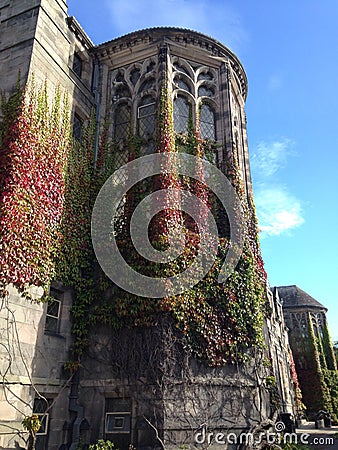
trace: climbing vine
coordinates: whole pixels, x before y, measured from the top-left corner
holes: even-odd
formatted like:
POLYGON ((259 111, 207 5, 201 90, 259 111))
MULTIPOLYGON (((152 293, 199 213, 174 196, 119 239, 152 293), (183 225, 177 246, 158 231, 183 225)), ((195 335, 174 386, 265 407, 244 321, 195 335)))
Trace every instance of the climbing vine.
MULTIPOLYGON (((94 110, 84 128, 82 142, 72 141, 70 136, 69 111, 66 99, 57 90, 53 106, 49 107, 47 88, 39 89, 32 86, 21 95, 17 93, 6 103, 7 113, 2 132, 2 150, 4 156, 0 174, 2 183, 1 198, 2 218, 0 224, 4 250, 1 257, 5 269, 1 286, 11 283, 22 289, 33 284, 47 288, 53 278, 74 289, 74 297, 72 310, 74 343, 71 358, 77 368, 88 342, 90 328, 99 323, 107 323, 116 328, 124 326, 153 326, 160 316, 167 316, 186 338, 188 345, 195 356, 213 366, 243 360, 249 348, 262 343, 263 308, 265 301, 266 277, 259 248, 256 218, 252 200, 244 188, 234 151, 227 155, 224 169, 242 201, 245 217, 245 236, 243 253, 235 270, 225 283, 219 285, 217 277, 229 244, 226 214, 220 212, 217 200, 203 182, 202 168, 197 164, 198 181, 164 171, 147 184, 154 190, 174 187, 178 191, 188 189, 210 208, 225 229, 220 241, 217 259, 209 273, 195 286, 182 294, 160 299, 146 299, 123 291, 107 279, 98 266, 92 247, 90 233, 91 213, 95 199, 101 187, 114 170, 115 145, 108 138, 109 116, 98 130, 94 110), (99 145, 95 153, 98 131, 99 145)), ((154 248, 165 249, 168 244, 169 230, 185 226, 186 238, 184 255, 166 266, 146 263, 136 254, 126 234, 130 214, 137 203, 147 192, 143 185, 127 195, 117 239, 123 249, 123 254, 131 266, 152 276, 175 274, 187 268, 195 256, 200 240, 197 228, 192 219, 180 211, 180 197, 168 199, 168 204, 151 225, 149 234, 154 248)), ((209 157, 214 150, 213 144, 202 139, 199 131, 190 120, 187 136, 174 133, 172 99, 165 85, 161 95, 157 125, 157 152, 187 152, 200 158, 209 157)), ((138 156, 143 142, 131 134, 128 141, 129 161, 138 156)))
POLYGON ((23 92, 18 85, 17 91, 7 100, 2 98, 2 109, 4 116, 1 133, 0 194, 0 229, 1 249, 0 264, 2 269, 0 276, 0 286, 3 290, 10 282, 24 292, 32 285, 41 286, 47 289, 50 281, 55 276, 54 256, 58 251, 60 244, 58 227, 62 213, 64 194, 64 181, 63 176, 69 148, 69 110, 66 97, 61 98, 60 90, 56 91, 52 105, 48 104, 47 85, 37 90, 33 83, 23 92))

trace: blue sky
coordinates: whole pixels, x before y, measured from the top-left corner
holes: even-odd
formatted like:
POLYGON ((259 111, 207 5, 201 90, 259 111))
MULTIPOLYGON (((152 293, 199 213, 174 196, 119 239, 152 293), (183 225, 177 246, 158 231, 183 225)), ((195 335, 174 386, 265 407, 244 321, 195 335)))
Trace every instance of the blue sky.
POLYGON ((297 285, 329 308, 328 318, 333 339, 338 340, 338 307, 337 303, 338 257, 338 199, 338 2, 334 0, 255 0, 142 0, 95 0, 68 0, 69 14, 76 17, 96 45, 132 31, 153 26, 179 26, 196 30, 214 37, 230 48, 240 59, 248 76, 249 90, 246 108, 250 156, 255 198, 260 223, 262 252, 271 285, 297 285))

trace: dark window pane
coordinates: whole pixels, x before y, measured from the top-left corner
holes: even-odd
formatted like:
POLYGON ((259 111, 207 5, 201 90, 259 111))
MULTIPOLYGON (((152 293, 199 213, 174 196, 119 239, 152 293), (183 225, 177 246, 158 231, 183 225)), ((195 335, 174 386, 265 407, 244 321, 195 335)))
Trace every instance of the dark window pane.
POLYGON ((149 89, 154 89, 155 87, 155 80, 152 78, 145 80, 141 85, 139 89, 139 92, 142 92, 149 89))
POLYGON ((122 72, 118 72, 115 78, 115 81, 118 82, 123 82, 124 80, 124 76, 122 72))
POLYGON ((51 288, 50 293, 50 297, 48 301, 46 315, 45 327, 45 331, 54 333, 58 333, 59 329, 61 309, 61 302, 63 293, 55 289, 51 288))
POLYGON ((45 326, 45 330, 51 332, 57 333, 59 330, 59 320, 60 316, 61 302, 58 300, 50 299, 48 302, 47 309, 45 326))
POLYGON ((123 97, 130 97, 130 92, 128 86, 124 84, 118 87, 117 88, 115 92, 115 97, 114 95, 115 100, 117 100, 123 97))
POLYGON ((134 86, 137 82, 140 76, 140 70, 138 69, 133 69, 130 74, 130 80, 134 86))
POLYGON ((36 436, 36 440, 35 449, 38 450, 48 450, 48 443, 49 421, 50 417, 49 416, 49 412, 46 413, 52 403, 52 399, 48 398, 46 400, 37 397, 34 401, 33 410, 33 414, 37 414, 41 423, 41 426, 36 436))
POLYGON ((139 133, 140 137, 147 138, 147 139, 151 138, 154 134, 155 130, 155 119, 156 105, 151 97, 147 97, 143 99, 142 105, 138 109, 139 129, 139 133))
POLYGON ((190 89, 187 83, 186 83, 181 79, 175 79, 174 81, 175 83, 179 88, 188 92, 190 92, 190 89))
POLYGON ((175 99, 174 104, 174 128, 176 132, 181 133, 185 133, 188 131, 188 127, 190 111, 190 107, 189 102, 183 97, 179 96, 175 99))
POLYGON ((146 72, 147 70, 147 74, 148 73, 153 71, 155 67, 155 64, 152 60, 147 67, 146 72))
POLYGON ((115 136, 114 136, 117 141, 121 141, 127 138, 128 137, 130 128, 131 112, 130 106, 126 104, 122 104, 117 107, 115 113, 115 136))
POLYGON ((183 67, 181 66, 177 63, 176 64, 175 62, 174 67, 175 70, 186 74, 189 75, 188 71, 183 67))
POLYGON ((82 141, 83 133, 83 120, 76 114, 74 115, 73 130, 73 136, 76 141, 80 142, 82 141))
POLYGON ((203 96, 207 96, 210 97, 214 96, 214 91, 210 88, 204 85, 203 85, 199 87, 198 91, 198 95, 199 97, 203 96))
POLYGON ((198 80, 212 80, 213 78, 212 74, 209 72, 203 72, 198 75, 198 80))
POLYGON ((73 65, 73 70, 77 76, 81 78, 82 72, 82 60, 77 53, 74 54, 73 65))
POLYGON ((205 139, 215 140, 216 136, 215 135, 215 116, 214 111, 209 105, 205 104, 203 104, 201 108, 200 117, 200 124, 201 136, 204 140, 205 139))

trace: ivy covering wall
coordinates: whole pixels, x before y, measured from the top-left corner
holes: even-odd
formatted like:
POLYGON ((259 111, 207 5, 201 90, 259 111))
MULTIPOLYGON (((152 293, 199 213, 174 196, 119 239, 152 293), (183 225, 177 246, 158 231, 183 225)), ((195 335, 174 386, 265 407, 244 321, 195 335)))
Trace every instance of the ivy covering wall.
MULTIPOLYGON (((234 154, 228 154, 226 173, 241 199, 245 213, 245 241, 242 256, 233 274, 222 284, 217 283, 217 275, 229 244, 227 236, 221 237, 217 259, 208 275, 190 290, 182 294, 162 299, 147 299, 124 292, 107 279, 97 264, 91 243, 90 230, 91 213, 96 196, 100 188, 115 169, 114 158, 117 147, 109 137, 109 117, 100 127, 99 145, 96 151, 96 121, 94 111, 88 119, 81 142, 72 141, 70 127, 70 111, 66 97, 57 91, 49 102, 47 87, 38 88, 31 84, 22 93, 20 89, 1 105, 4 115, 1 133, 1 206, 0 238, 2 242, 1 263, 4 268, 0 279, 2 290, 11 282, 24 293, 30 285, 42 286, 48 292, 49 283, 55 279, 74 289, 74 297, 72 310, 74 343, 71 351, 69 367, 76 368, 86 348, 91 327, 104 323, 116 327, 154 326, 159 317, 171 318, 173 324, 186 338, 190 349, 197 358, 212 366, 243 360, 249 348, 262 344, 262 325, 266 295, 266 277, 258 245, 256 216, 252 200, 245 191, 234 154)), ((153 275, 176 273, 188 265, 194 256, 199 242, 198 233, 191 220, 176 210, 165 210, 150 230, 152 244, 159 249, 167 246, 168 225, 180 222, 187 228, 186 250, 183 257, 164 268, 157 265, 149 266, 132 251, 126 232, 131 213, 138 200, 148 191, 138 188, 128 194, 120 221, 121 225, 117 240, 124 245, 124 255, 130 264, 153 275)), ((199 129, 190 124, 187 136, 176 135, 173 126, 172 99, 164 86, 158 111, 157 130, 157 152, 173 152, 182 151, 204 158, 214 151, 213 144, 201 139, 199 129)), ((189 189, 217 213, 217 202, 202 182, 187 180, 174 173, 169 176, 161 175, 147 183, 158 189, 173 186, 180 189, 189 189)), ((128 144, 129 160, 138 157, 142 142, 130 133, 128 144)))
POLYGON ((336 423, 338 420, 337 414, 338 400, 338 372, 333 348, 329 333, 328 327, 326 321, 321 328, 314 327, 313 322, 312 314, 309 311, 307 319, 308 327, 306 336, 291 335, 291 343, 293 350, 304 401, 308 414, 311 419, 315 418, 318 411, 323 410, 329 412, 336 423))

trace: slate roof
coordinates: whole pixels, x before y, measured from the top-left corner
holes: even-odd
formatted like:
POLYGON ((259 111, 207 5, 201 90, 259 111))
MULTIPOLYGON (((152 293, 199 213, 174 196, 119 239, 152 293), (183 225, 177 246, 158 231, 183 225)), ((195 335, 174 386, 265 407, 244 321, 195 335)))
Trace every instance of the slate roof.
POLYGON ((311 296, 294 284, 290 286, 281 286, 277 287, 278 292, 282 303, 283 308, 287 309, 290 308, 296 308, 319 309, 327 311, 327 308, 311 296))

